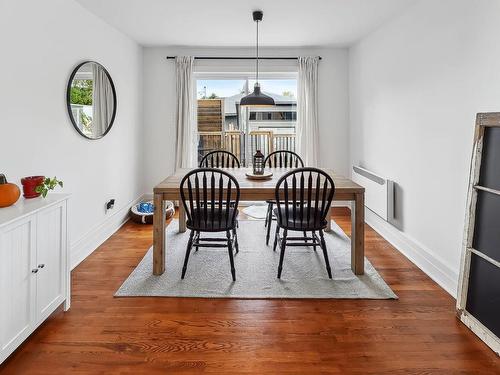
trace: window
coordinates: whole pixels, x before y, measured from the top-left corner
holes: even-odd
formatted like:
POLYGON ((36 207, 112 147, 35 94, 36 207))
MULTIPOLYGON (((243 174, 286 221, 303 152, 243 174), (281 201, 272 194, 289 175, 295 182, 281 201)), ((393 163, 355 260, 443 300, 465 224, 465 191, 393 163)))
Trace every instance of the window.
POLYGON ((93 85, 92 76, 84 73, 76 74, 72 82, 70 90, 70 96, 71 110, 77 126, 86 136, 92 136, 92 126, 93 108, 92 104, 93 98, 93 85))
POLYGON ((253 90, 255 80, 243 75, 235 77, 228 76, 206 77, 199 73, 197 80, 198 150, 198 163, 204 155, 213 150, 224 149, 233 153, 239 158, 243 166, 250 166, 253 155, 258 148, 265 154, 280 149, 288 149, 295 152, 295 131, 297 116, 296 112, 297 106, 296 98, 297 88, 297 75, 291 74, 283 78, 267 77, 259 81, 264 93, 275 98, 275 107, 259 107, 241 108, 239 104, 241 98, 253 90))

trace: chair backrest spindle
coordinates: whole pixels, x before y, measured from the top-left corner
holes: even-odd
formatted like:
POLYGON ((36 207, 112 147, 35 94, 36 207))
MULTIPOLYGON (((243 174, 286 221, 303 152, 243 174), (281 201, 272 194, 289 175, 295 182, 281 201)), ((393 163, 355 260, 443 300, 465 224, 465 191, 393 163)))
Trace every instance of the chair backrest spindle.
POLYGON ((230 174, 223 170, 212 168, 200 168, 192 171, 185 175, 181 181, 180 186, 181 199, 187 216, 188 221, 192 223, 193 227, 216 230, 219 228, 225 228, 229 225, 235 222, 240 195, 240 189, 237 180, 230 174))
POLYGON ((286 150, 279 150, 271 153, 265 158, 264 165, 271 168, 300 168, 304 167, 303 161, 298 154, 294 152, 286 150))
POLYGON ((240 163, 237 157, 232 153, 228 151, 222 150, 216 150, 208 153, 204 156, 200 162, 199 167, 202 168, 240 168, 240 163))
POLYGON ((335 186, 333 180, 330 175, 320 169, 307 167, 293 170, 282 176, 278 181, 275 190, 275 197, 277 206, 278 220, 282 221, 284 215, 284 222, 289 223, 291 227, 300 227, 311 226, 314 228, 320 228, 324 223, 335 192, 335 186), (291 195, 291 201, 288 199, 291 195))

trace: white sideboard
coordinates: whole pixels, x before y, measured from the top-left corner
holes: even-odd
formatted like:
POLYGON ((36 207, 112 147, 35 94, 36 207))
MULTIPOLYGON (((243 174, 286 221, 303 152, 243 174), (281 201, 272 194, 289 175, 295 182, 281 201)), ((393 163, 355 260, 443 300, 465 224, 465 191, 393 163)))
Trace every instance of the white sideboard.
POLYGON ((13 206, 0 209, 0 364, 63 302, 65 312, 70 308, 70 276, 67 227, 67 205, 69 194, 50 194, 45 198, 26 199, 22 198, 13 206))

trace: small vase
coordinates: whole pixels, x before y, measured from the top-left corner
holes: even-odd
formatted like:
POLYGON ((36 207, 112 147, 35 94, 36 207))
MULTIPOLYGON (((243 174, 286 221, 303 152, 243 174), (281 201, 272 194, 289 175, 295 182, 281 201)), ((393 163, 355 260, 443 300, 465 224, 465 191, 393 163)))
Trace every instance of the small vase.
POLYGON ((23 196, 27 199, 35 198, 40 196, 41 194, 35 191, 36 187, 42 184, 45 178, 44 176, 31 176, 23 178, 22 177, 21 181, 23 188, 23 196))

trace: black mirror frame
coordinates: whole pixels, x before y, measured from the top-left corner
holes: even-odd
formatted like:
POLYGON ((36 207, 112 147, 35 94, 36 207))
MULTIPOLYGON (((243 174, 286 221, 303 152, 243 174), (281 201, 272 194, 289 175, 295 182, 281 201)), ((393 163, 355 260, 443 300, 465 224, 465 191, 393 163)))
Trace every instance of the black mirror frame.
POLYGON ((67 83, 66 101, 68 113, 71 122, 73 126, 80 135, 87 139, 93 140, 97 140, 102 138, 108 134, 114 123, 115 118, 116 114, 117 104, 117 100, 115 87, 112 79, 109 73, 105 67, 101 64, 95 61, 89 60, 80 63, 74 68, 69 78, 68 85, 67 83), (94 63, 99 65, 104 71, 110 83, 112 89, 113 95, 113 113, 111 118, 110 123, 105 132, 100 136, 96 138, 92 138, 86 135, 80 130, 75 121, 72 114, 71 105, 71 98, 70 93, 73 79, 80 68, 87 63, 94 63))

